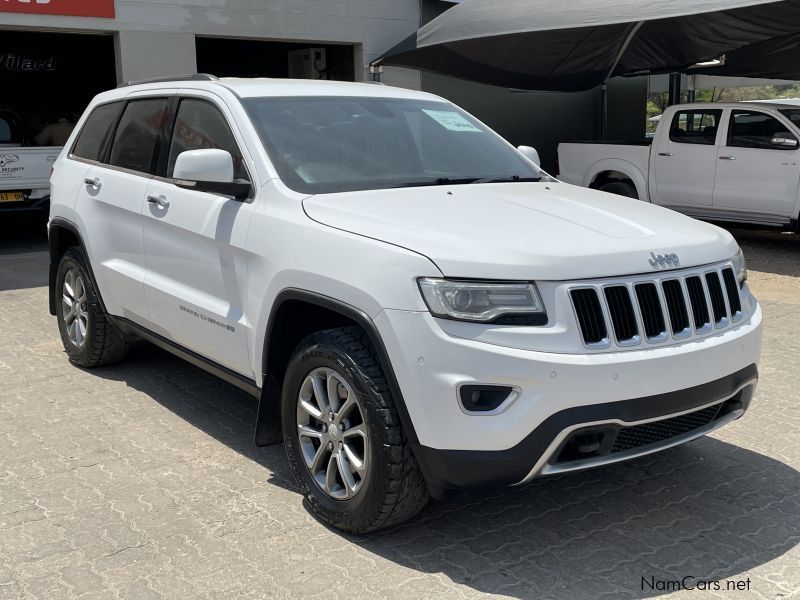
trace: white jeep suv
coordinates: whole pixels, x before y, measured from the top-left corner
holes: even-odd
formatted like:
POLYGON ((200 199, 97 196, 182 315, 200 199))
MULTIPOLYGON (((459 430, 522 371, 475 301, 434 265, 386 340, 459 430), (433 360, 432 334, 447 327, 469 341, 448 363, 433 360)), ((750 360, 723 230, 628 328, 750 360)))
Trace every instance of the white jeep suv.
POLYGON ((559 182, 473 117, 438 96, 377 85, 306 81, 225 79, 197 76, 125 86, 95 98, 53 168, 50 223, 50 306, 71 362, 89 368, 121 360, 130 340, 147 339, 258 397, 256 444, 283 442, 300 489, 319 518, 342 530, 363 533, 413 516, 427 501, 463 487, 519 485, 539 476, 602 465, 654 452, 703 435, 743 415, 757 382, 762 312, 748 288, 744 260, 734 239, 721 229, 659 207, 559 182))

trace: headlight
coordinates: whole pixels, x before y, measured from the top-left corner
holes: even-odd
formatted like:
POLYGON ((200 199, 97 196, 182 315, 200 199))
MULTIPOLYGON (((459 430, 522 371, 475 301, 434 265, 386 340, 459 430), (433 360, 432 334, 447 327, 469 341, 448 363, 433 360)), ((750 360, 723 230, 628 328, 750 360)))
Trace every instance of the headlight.
POLYGON ((530 325, 543 325, 547 323, 547 317, 544 306, 535 284, 531 283, 503 283, 422 278, 418 283, 426 304, 433 315, 442 318, 483 323, 530 325))
POLYGON ((741 286, 747 281, 748 275, 745 258, 741 248, 732 260, 732 264, 737 280, 741 286))

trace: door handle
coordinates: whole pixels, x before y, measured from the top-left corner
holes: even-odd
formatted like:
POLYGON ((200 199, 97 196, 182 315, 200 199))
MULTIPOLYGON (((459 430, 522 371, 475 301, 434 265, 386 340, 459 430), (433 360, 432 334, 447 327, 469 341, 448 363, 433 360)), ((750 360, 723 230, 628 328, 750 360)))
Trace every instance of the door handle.
POLYGON ((88 186, 93 187, 99 190, 102 186, 102 182, 99 177, 93 179, 89 178, 85 178, 84 183, 88 186))
POLYGON ((169 207, 170 203, 168 199, 163 195, 156 196, 154 195, 147 196, 147 201, 152 204, 154 204, 160 207, 165 208, 169 207))
POLYGON ((727 160, 732 161, 736 160, 736 157, 734 156, 719 156, 719 160, 727 160))
POLYGON ((659 152, 658 155, 661 156, 668 157, 672 157, 673 155, 673 153, 669 152, 659 152))

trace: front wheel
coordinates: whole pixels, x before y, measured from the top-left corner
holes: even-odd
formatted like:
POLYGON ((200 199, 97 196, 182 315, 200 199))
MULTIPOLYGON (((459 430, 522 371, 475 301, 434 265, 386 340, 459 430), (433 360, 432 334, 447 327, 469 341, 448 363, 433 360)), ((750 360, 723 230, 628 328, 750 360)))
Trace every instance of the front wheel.
POLYGON ((288 460, 300 488, 315 515, 328 524, 346 532, 362 533, 387 527, 412 517, 424 507, 428 499, 427 488, 401 427, 392 396, 368 338, 360 328, 349 327, 316 333, 305 339, 296 350, 287 369, 282 396, 282 423, 288 460))

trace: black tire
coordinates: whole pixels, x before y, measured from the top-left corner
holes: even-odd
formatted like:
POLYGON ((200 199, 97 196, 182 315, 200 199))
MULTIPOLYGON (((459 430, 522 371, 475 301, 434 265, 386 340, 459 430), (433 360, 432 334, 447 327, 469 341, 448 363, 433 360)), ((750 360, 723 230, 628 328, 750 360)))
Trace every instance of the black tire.
POLYGON ((622 196, 635 199, 638 199, 638 194, 636 188, 631 183, 619 181, 607 183, 600 187, 599 190, 604 192, 622 196))
POLYGON ((348 533, 364 533, 384 528, 414 517, 428 502, 428 490, 401 425, 391 392, 369 339, 360 327, 348 327, 314 333, 299 345, 288 365, 282 392, 282 420, 285 444, 288 460, 301 491, 316 516, 331 526, 348 533), (303 382, 310 373, 319 368, 332 369, 343 376, 356 395, 369 437, 369 468, 360 488, 351 499, 337 500, 326 493, 313 478, 303 456, 298 433, 297 402, 303 382))
POLYGON ((89 277, 86 259, 80 247, 71 247, 62 256, 57 270, 55 291, 56 297, 56 311, 59 330, 64 348, 71 362, 76 365, 85 368, 91 368, 110 364, 120 361, 127 353, 128 345, 123 335, 107 318, 101 306, 98 293, 89 277), (62 300, 64 293, 64 281, 69 272, 78 272, 85 287, 85 299, 86 327, 81 343, 77 345, 70 338, 66 322, 62 300))

